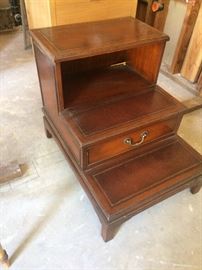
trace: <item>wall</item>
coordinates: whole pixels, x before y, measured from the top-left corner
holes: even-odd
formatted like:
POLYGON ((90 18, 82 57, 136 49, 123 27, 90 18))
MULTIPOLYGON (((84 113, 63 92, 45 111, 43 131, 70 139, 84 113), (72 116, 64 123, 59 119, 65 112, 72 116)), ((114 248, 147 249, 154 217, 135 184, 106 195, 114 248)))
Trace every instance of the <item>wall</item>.
POLYGON ((164 53, 163 62, 169 65, 170 65, 174 54, 179 35, 180 34, 182 25, 186 11, 187 7, 186 2, 178 1, 171 0, 169 6, 168 14, 167 17, 164 29, 164 33, 168 34, 170 36, 170 40, 171 41, 167 42, 166 48, 164 53))

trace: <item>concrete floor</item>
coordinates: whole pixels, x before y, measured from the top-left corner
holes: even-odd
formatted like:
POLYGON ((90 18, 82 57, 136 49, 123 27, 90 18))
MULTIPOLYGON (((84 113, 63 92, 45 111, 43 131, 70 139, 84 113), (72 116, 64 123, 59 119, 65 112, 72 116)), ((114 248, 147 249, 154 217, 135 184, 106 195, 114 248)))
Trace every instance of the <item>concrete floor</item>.
MULTIPOLYGON (((11 258, 11 269, 22 270, 60 270, 167 270, 202 270, 202 191, 195 195, 186 190, 139 214, 123 224, 114 240, 104 243, 100 235, 100 223, 86 196, 54 141, 46 138, 43 129, 40 92, 32 50, 24 51, 23 47, 22 32, 5 33, 0 36, 0 76, 1 93, 0 108, 1 118, 0 125, 1 163, 5 164, 16 159, 22 166, 24 173, 23 177, 9 182, 0 186, 0 240, 11 258)), ((197 150, 202 154, 202 110, 198 110, 185 116, 179 130, 179 134, 197 150)), ((159 75, 159 83, 180 100, 185 100, 194 97, 191 93, 185 91, 162 75, 159 75)))

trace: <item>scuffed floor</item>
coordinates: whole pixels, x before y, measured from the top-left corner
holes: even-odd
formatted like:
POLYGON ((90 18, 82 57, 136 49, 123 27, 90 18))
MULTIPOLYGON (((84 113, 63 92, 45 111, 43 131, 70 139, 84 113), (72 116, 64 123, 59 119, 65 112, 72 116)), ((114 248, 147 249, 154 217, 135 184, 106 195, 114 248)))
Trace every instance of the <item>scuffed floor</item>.
MULTIPOLYGON (((1 89, 0 98, 0 147, 1 163, 5 164, 16 159, 22 166, 25 175, 19 179, 0 186, 0 241, 7 251, 11 259, 11 269, 22 270, 110 270, 202 270, 202 191, 195 195, 186 190, 137 215, 122 225, 115 239, 105 244, 100 235, 100 223, 86 196, 54 141, 45 137, 42 120, 41 103, 40 93, 35 64, 31 50, 24 51, 22 33, 18 32, 0 34, 0 85, 1 89)), ((198 151, 202 154, 202 110, 197 110, 185 116, 179 130, 179 134, 198 151)), ((191 93, 185 91, 162 75, 159 75, 159 84, 163 86, 180 100, 185 100, 194 97, 191 93)))

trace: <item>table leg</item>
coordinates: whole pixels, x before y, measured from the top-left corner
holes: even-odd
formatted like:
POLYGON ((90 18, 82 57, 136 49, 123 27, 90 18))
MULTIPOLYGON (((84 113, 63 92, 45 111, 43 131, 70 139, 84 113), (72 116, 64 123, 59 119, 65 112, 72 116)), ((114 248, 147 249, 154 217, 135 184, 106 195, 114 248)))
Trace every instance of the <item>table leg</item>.
POLYGON ((193 184, 190 189, 191 193, 194 194, 198 193, 200 190, 202 186, 202 175, 201 175, 197 178, 196 178, 195 182, 193 184))

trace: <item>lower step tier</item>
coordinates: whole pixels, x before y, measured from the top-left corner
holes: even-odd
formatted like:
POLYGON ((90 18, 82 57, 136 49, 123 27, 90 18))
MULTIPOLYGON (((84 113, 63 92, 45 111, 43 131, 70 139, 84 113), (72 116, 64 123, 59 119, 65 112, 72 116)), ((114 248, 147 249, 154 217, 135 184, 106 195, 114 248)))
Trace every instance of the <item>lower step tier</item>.
POLYGON ((107 241, 113 238, 114 229, 122 223, 131 217, 149 207, 188 187, 191 188, 192 193, 196 193, 200 188, 202 184, 202 160, 201 156, 179 137, 175 136, 160 143, 157 148, 155 144, 154 149, 144 153, 143 155, 131 157, 130 159, 120 160, 116 160, 110 163, 106 163, 89 171, 84 171, 80 168, 72 157, 66 144, 57 132, 52 123, 50 124, 45 117, 45 127, 48 132, 53 135, 65 154, 77 176, 80 182, 90 199, 99 217, 102 224, 102 235, 105 241, 107 241))

